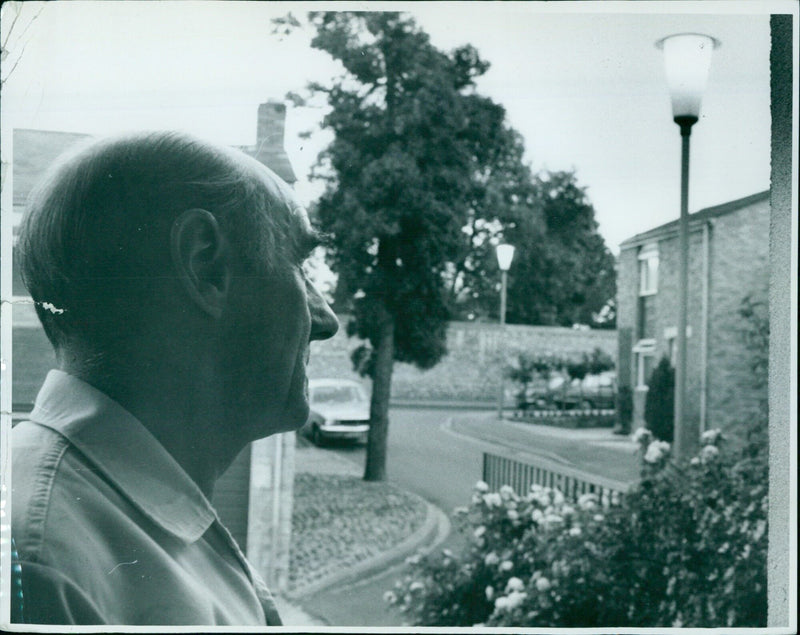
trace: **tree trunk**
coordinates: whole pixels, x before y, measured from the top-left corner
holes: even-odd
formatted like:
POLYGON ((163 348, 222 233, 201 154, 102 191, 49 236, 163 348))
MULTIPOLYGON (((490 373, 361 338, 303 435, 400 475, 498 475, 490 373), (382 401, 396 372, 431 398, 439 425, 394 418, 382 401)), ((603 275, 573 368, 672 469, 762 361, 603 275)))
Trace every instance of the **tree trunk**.
POLYGON ((388 414, 391 390, 391 385, 394 357, 394 318, 381 302, 379 311, 380 315, 379 336, 375 354, 375 363, 370 410, 370 427, 368 437, 364 481, 386 481, 386 465, 389 418, 388 414))

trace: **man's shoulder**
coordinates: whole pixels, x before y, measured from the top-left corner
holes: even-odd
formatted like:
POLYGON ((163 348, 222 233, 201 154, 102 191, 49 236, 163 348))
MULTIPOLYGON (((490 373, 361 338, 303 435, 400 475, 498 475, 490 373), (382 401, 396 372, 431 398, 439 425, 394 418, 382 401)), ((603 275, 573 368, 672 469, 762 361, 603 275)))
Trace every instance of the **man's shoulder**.
POLYGON ((97 480, 96 471, 70 443, 64 436, 49 428, 31 421, 24 421, 12 428, 12 499, 11 503, 12 531, 18 550, 28 558, 37 559, 46 542, 52 539, 54 533, 66 535, 81 528, 73 525, 74 518, 81 515, 82 499, 91 496, 92 487, 87 487, 88 481, 97 480), (53 521, 53 515, 58 515, 58 522, 53 521))
POLYGON ((69 446, 67 439, 53 430, 30 421, 22 421, 11 430, 12 488, 12 512, 14 520, 25 518, 26 513, 31 505, 45 504, 51 493, 53 482, 62 462, 63 457, 69 446))

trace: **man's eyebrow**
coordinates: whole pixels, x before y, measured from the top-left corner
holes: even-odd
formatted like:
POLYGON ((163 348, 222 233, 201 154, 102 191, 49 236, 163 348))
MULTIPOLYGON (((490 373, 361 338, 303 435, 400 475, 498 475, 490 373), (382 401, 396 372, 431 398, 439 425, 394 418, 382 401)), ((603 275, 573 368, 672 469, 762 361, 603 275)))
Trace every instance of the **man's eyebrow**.
POLYGON ((312 228, 304 229, 299 241, 298 240, 299 256, 303 259, 308 258, 316 248, 322 246, 326 246, 330 244, 331 235, 312 228))

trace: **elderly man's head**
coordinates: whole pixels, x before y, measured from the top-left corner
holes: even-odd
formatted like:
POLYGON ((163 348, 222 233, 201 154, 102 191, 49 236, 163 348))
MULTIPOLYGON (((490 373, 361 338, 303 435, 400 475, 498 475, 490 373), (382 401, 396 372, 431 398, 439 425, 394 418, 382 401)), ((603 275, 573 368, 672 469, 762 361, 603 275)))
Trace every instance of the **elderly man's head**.
POLYGON ((265 409, 264 401, 288 399, 282 406, 296 409, 295 418, 303 418, 303 406, 286 393, 305 381, 304 367, 308 341, 331 336, 338 326, 326 303, 304 277, 300 266, 315 242, 305 211, 297 204, 290 189, 263 165, 238 152, 211 145, 184 134, 157 132, 95 142, 59 163, 32 195, 17 245, 22 274, 44 327, 59 356, 85 357, 84 362, 161 336, 165 358, 171 354, 169 333, 157 335, 159 323, 185 326, 187 333, 174 334, 184 348, 191 343, 191 354, 205 356, 208 372, 219 378, 221 398, 240 408, 265 409))

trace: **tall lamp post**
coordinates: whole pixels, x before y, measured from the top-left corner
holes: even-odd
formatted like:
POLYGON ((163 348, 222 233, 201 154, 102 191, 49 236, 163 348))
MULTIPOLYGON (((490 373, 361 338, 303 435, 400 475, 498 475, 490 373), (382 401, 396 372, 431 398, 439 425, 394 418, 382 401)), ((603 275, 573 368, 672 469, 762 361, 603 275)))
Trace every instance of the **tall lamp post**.
MULTIPOLYGON (((501 285, 500 308, 499 318, 501 329, 505 325, 506 315, 507 293, 507 274, 514 256, 515 247, 508 244, 499 244, 496 248, 496 254, 499 268, 501 272, 501 285)), ((500 385, 498 397, 498 418, 502 420, 504 401, 504 378, 502 364, 501 360, 500 377, 500 385)))
POLYGON ((692 33, 683 33, 668 36, 658 41, 655 45, 663 51, 666 74, 672 102, 673 119, 679 127, 682 140, 681 163, 681 204, 679 226, 679 281, 678 316, 676 342, 674 423, 675 457, 686 458, 696 450, 699 439, 699 427, 689 424, 686 417, 686 341, 688 294, 688 192, 689 170, 689 143, 692 126, 698 121, 702 97, 707 82, 713 50, 719 46, 719 41, 707 35, 692 33))

